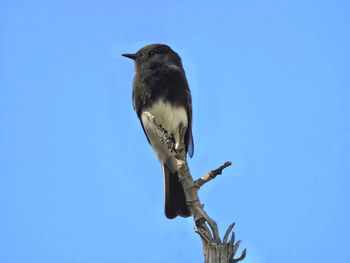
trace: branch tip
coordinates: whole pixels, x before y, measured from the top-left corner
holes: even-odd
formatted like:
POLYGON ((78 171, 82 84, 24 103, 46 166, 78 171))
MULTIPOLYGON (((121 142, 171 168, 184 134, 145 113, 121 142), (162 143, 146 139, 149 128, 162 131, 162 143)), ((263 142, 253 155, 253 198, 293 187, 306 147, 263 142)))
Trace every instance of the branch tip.
POLYGON ((240 261, 244 259, 246 255, 246 249, 244 249, 240 257, 236 259, 233 259, 229 262, 231 263, 235 263, 240 261))
POLYGON ((228 161, 223 164, 223 165, 216 169, 211 171, 202 177, 198 179, 194 182, 196 187, 199 188, 206 183, 213 179, 218 175, 221 175, 223 170, 232 164, 232 163, 228 161))
POLYGON ((229 234, 233 228, 235 224, 235 222, 233 222, 229 227, 226 232, 224 237, 223 241, 224 245, 227 241, 229 234))

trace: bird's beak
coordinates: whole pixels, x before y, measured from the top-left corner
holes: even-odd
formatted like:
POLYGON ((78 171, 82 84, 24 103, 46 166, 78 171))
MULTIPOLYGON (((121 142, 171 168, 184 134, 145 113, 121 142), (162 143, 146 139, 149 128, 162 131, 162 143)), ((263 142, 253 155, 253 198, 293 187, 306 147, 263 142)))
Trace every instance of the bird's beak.
POLYGON ((129 58, 133 60, 135 60, 137 56, 135 55, 137 54, 122 54, 122 56, 129 58))

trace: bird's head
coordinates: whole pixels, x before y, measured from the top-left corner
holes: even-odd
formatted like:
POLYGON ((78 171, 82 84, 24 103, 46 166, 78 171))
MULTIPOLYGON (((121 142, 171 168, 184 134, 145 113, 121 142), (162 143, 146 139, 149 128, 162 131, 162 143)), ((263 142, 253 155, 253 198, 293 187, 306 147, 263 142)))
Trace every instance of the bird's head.
POLYGON ((166 67, 177 67, 180 69, 182 69, 181 59, 177 53, 172 50, 169 46, 162 44, 152 44, 146 46, 142 48, 134 54, 122 54, 122 56, 129 58, 135 61, 136 72, 143 70, 152 70, 157 68, 166 67))

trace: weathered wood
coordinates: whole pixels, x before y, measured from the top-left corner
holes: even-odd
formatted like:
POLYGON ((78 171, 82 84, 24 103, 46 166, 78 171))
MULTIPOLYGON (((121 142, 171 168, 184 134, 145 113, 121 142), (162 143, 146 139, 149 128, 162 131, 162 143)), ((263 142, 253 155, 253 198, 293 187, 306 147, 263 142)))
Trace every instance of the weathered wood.
POLYGON ((221 174, 223 169, 231 165, 232 163, 228 162, 195 181, 193 181, 186 159, 186 152, 183 147, 177 151, 175 150, 174 139, 157 121, 153 115, 149 112, 144 112, 145 116, 154 124, 154 128, 158 135, 161 142, 167 144, 169 149, 170 154, 173 154, 177 161, 179 182, 180 181, 184 189, 187 204, 190 210, 196 225, 195 232, 200 236, 202 240, 205 259, 205 263, 234 263, 243 260, 246 254, 246 250, 245 248, 240 257, 235 259, 234 257, 239 246, 240 241, 234 243, 235 235, 233 231, 234 223, 230 225, 225 234, 223 241, 221 242, 217 225, 215 221, 208 216, 199 200, 198 191, 201 186, 213 179, 218 175, 221 174), (231 238, 228 243, 227 241, 230 233, 232 233, 231 238))
POLYGON ((223 165, 216 169, 211 171, 204 176, 200 178, 195 181, 195 185, 199 188, 206 183, 213 179, 218 175, 222 174, 222 170, 231 165, 231 162, 225 162, 224 165, 223 165))

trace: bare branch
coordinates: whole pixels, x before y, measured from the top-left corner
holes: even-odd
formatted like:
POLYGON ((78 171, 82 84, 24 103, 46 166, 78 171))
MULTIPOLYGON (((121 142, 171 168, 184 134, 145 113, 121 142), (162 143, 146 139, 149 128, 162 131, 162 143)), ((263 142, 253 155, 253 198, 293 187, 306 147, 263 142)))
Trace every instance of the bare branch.
MULTIPOLYGON (((231 165, 231 162, 227 162, 223 165, 216 169, 211 171, 207 174, 194 182, 190 173, 186 158, 186 151, 183 142, 176 142, 173 136, 168 133, 150 112, 146 112, 142 113, 154 124, 154 129, 159 138, 161 143, 166 143, 169 149, 169 153, 174 156, 177 162, 178 170, 178 178, 183 187, 186 199, 186 203, 193 216, 196 225, 195 232, 201 237, 203 244, 203 249, 206 260, 204 261, 207 263, 235 263, 244 259, 247 250, 244 250, 239 258, 235 259, 234 258, 239 245, 240 241, 234 244, 235 236, 234 231, 228 244, 227 242, 228 238, 234 226, 234 223, 230 225, 226 232, 222 243, 221 243, 217 224, 213 219, 208 216, 198 198, 198 189, 203 185, 216 177, 217 175, 222 174, 223 169, 231 165)), ((183 126, 180 132, 184 132, 184 128, 183 126)))
POLYGON ((165 142, 170 150, 170 154, 174 154, 174 139, 172 135, 168 135, 170 134, 163 128, 161 124, 158 123, 154 115, 153 115, 148 111, 146 111, 142 113, 147 117, 149 121, 153 123, 155 127, 154 127, 157 134, 160 139, 161 143, 163 143, 165 142))
POLYGON ((235 255, 239 246, 239 245, 241 242, 241 240, 240 240, 238 241, 237 241, 233 248, 233 255, 235 255))
POLYGON ((226 161, 223 165, 216 169, 211 171, 202 177, 196 180, 195 182, 195 186, 199 188, 206 183, 213 179, 218 175, 222 174, 223 169, 224 169, 231 165, 231 162, 226 161))
POLYGON ((235 234, 233 231, 232 234, 229 244, 229 247, 233 249, 233 245, 235 238, 235 234))
POLYGON ((231 263, 235 263, 240 261, 244 259, 246 255, 246 249, 244 249, 240 257, 236 259, 233 259, 229 262, 231 263))
POLYGON ((229 227, 226 232, 224 237, 223 241, 224 245, 227 241, 229 234, 233 228, 235 224, 234 221, 229 227))
POLYGON ((207 215, 203 208, 200 204, 196 187, 194 187, 194 183, 192 177, 190 173, 186 159, 186 152, 182 151, 184 152, 176 153, 175 155, 177 159, 178 169, 179 167, 178 174, 179 180, 182 184, 185 191, 186 200, 198 200, 198 202, 187 202, 187 203, 196 222, 199 218, 204 218, 209 225, 212 231, 213 236, 213 240, 216 242, 220 241, 219 233, 216 222, 207 215))
POLYGON ((206 214, 204 210, 203 210, 206 216, 206 220, 208 223, 211 229, 213 234, 213 238, 214 242, 220 242, 220 239, 218 230, 217 223, 206 214))
POLYGON ((199 234, 201 238, 205 240, 206 242, 210 242, 211 238, 212 237, 208 237, 206 231, 205 231, 202 229, 198 228, 194 228, 195 233, 199 234))

